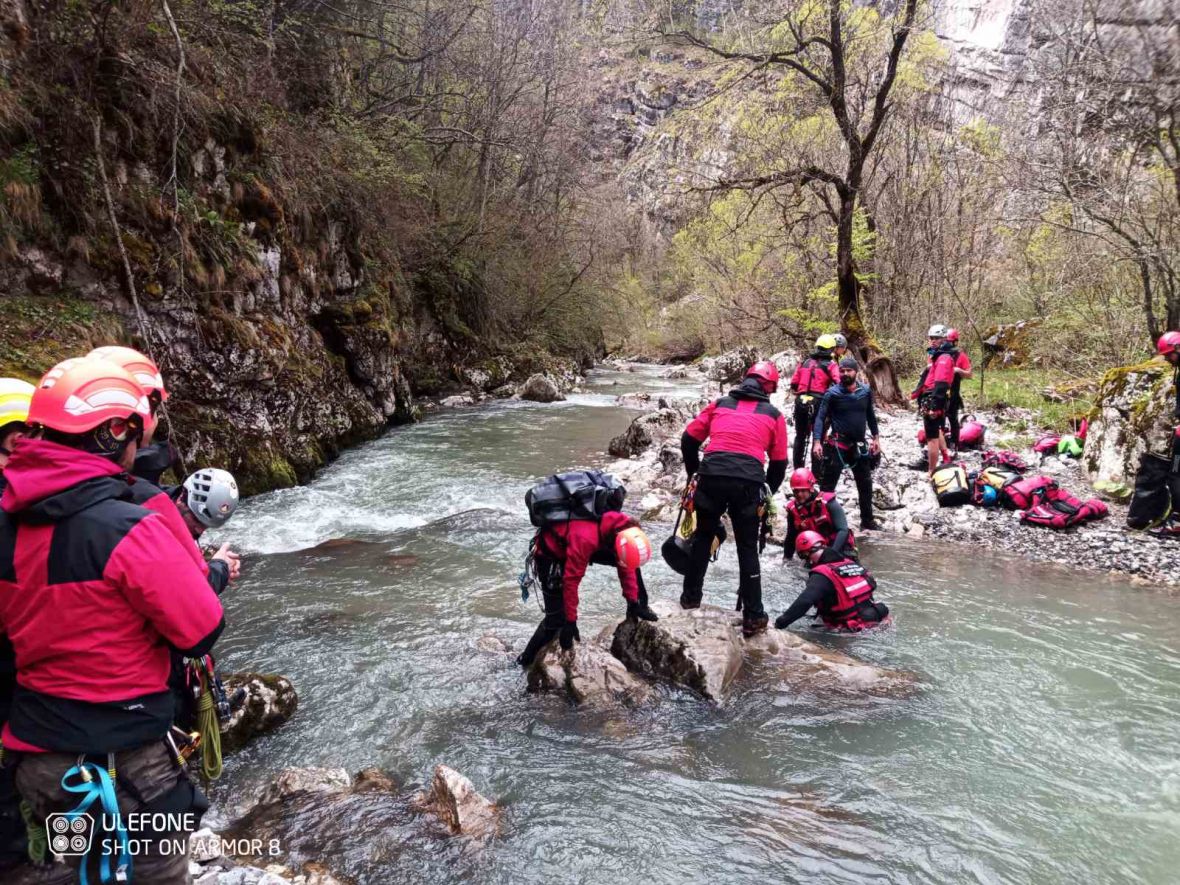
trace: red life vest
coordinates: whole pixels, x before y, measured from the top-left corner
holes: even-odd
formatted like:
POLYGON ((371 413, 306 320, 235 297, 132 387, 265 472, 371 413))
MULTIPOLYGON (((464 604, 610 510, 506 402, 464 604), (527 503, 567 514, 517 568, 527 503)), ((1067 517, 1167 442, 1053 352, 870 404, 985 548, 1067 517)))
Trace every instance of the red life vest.
POLYGON ((823 395, 834 382, 830 370, 831 361, 822 366, 818 360, 812 357, 804 361, 800 367, 796 380, 796 392, 801 395, 823 395))
MULTIPOLYGON (((822 535, 829 545, 834 539, 837 533, 827 504, 836 497, 834 492, 821 492, 803 506, 793 497, 789 500, 786 507, 789 518, 795 525, 797 532, 814 531, 822 535)), ((855 539, 850 529, 848 536, 847 547, 855 549, 855 539)))
POLYGON ((820 609, 819 614, 827 628, 855 631, 863 630, 873 622, 866 622, 858 615, 861 605, 872 600, 875 583, 865 568, 852 560, 845 559, 837 562, 825 563, 812 567, 811 572, 817 572, 830 580, 836 591, 836 604, 829 610, 820 609))

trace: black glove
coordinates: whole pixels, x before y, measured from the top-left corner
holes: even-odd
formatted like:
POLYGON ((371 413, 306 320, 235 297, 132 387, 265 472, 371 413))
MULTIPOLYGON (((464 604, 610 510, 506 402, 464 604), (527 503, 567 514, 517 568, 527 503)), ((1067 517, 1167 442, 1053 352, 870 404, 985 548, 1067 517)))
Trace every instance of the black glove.
POLYGON ((567 651, 571 649, 574 641, 581 641, 576 621, 567 621, 562 627, 559 636, 559 644, 561 649, 567 651))
POLYGON ((629 603, 627 607, 626 619, 633 622, 638 620, 642 620, 654 622, 659 620, 658 615, 652 611, 646 602, 638 602, 634 603, 629 603))

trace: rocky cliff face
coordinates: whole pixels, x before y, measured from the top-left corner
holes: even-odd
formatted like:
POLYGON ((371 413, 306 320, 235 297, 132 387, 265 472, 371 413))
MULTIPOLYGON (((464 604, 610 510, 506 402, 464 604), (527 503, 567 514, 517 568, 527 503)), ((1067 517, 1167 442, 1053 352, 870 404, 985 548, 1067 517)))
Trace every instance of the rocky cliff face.
POLYGON ((1108 370, 1097 395, 1094 412, 1090 421, 1082 462, 1090 481, 1133 486, 1140 458, 1146 451, 1166 455, 1171 452, 1171 439, 1174 427, 1175 392, 1172 368, 1161 360, 1153 360, 1141 365, 1108 370))

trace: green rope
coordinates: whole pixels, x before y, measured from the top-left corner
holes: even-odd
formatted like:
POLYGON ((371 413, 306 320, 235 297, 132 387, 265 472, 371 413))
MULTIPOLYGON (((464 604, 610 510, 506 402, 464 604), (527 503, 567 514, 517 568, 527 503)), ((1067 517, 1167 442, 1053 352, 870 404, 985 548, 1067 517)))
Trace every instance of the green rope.
POLYGON ((213 698, 213 693, 205 682, 198 703, 197 726, 201 736, 201 746, 202 754, 201 773, 206 782, 217 780, 222 775, 223 761, 220 736, 220 725, 213 698))
POLYGON ((49 843, 47 831, 43 823, 35 815, 32 808, 27 801, 21 800, 19 807, 27 830, 28 844, 27 854, 31 862, 38 865, 46 863, 49 843))

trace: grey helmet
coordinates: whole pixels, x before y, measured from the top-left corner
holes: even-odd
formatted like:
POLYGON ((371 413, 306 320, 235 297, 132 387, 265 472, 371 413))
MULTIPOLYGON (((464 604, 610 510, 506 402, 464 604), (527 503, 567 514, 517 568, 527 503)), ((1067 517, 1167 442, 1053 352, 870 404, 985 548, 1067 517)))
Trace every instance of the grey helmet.
POLYGON ((936 323, 929 328, 927 337, 936 338, 946 338, 949 333, 948 327, 943 324, 936 323))
POLYGON ((239 493, 235 478, 227 471, 216 468, 205 468, 195 472, 186 479, 183 485, 187 493, 187 506, 200 523, 210 528, 222 527, 232 516, 238 507, 239 493))
POLYGON ((834 336, 838 348, 848 348, 848 343, 847 338, 841 333, 835 333, 834 336))

